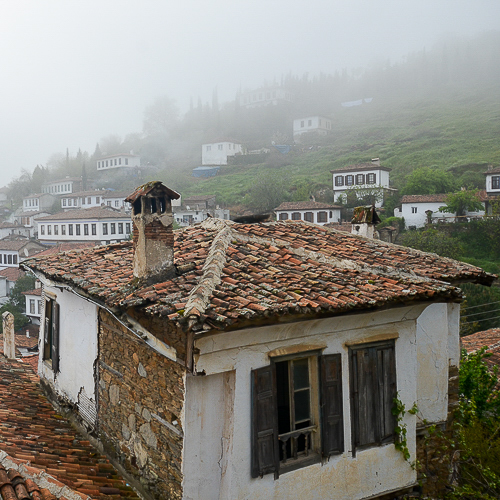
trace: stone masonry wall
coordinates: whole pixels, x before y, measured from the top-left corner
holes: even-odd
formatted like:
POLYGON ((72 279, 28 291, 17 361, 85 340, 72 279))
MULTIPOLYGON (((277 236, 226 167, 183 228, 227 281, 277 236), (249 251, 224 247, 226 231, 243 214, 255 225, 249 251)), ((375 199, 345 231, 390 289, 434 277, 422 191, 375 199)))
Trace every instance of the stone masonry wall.
POLYGON ((458 367, 452 365, 449 369, 448 408, 448 414, 447 421, 434 429, 427 428, 422 430, 417 437, 417 454, 419 478, 422 485, 421 495, 426 498, 443 498, 445 493, 449 490, 450 483, 454 467, 455 450, 449 446, 453 438, 453 426, 454 414, 458 406, 459 386, 458 367))
POLYGON ((119 323, 108 313, 101 309, 99 313, 99 424, 98 433, 106 451, 115 456, 128 472, 133 475, 153 498, 164 499, 182 499, 182 458, 183 432, 181 422, 184 400, 184 367, 158 354, 119 323))

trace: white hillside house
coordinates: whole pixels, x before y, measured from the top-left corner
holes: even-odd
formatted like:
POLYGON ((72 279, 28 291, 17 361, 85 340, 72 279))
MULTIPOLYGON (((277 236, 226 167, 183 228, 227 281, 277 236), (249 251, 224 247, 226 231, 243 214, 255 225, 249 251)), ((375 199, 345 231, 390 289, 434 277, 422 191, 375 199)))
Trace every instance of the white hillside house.
POLYGON ((395 190, 389 186, 389 174, 391 169, 380 165, 380 160, 376 158, 371 160, 371 163, 365 163, 350 165, 342 169, 332 170, 334 199, 339 201, 339 198, 344 201, 350 191, 355 192, 357 197, 361 198, 368 195, 373 195, 375 199, 374 203, 376 207, 381 207, 383 203, 384 194, 395 190))
POLYGON ((141 157, 137 155, 129 154, 121 154, 117 155, 112 155, 101 158, 96 161, 97 170, 99 171, 104 170, 126 168, 140 167, 140 163, 141 157))
POLYGON ((222 142, 211 143, 202 145, 202 165, 227 165, 228 161, 228 157, 243 153, 242 145, 239 143, 228 141, 220 141, 222 142))
POLYGON ((327 135, 331 131, 332 127, 332 121, 329 119, 322 116, 310 116, 310 117, 294 119, 293 124, 293 133, 294 139, 300 138, 301 135, 308 132, 314 132, 320 135, 327 135))

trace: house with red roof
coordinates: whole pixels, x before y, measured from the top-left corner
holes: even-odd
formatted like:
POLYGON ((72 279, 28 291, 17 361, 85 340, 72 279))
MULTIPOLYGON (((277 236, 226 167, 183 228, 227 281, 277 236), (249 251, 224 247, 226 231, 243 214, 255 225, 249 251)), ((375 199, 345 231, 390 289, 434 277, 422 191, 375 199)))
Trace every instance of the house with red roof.
MULTIPOLYGON (((43 308, 38 371, 43 387, 72 410, 77 419, 153 498, 354 498, 396 497, 420 487, 413 463, 418 457, 428 477, 449 474, 445 465, 425 460, 425 426, 438 424, 446 433, 457 392, 459 355, 460 282, 473 282, 490 286, 496 277, 472 265, 313 224, 290 220, 250 224, 212 218, 174 232, 171 202, 180 195, 158 182, 149 182, 126 198, 132 204, 133 240, 36 258, 22 264, 39 278, 43 286, 43 308), (396 418, 392 412, 396 397, 407 410, 417 404, 418 414, 399 414, 407 430, 408 461, 396 447, 396 418)), ((434 483, 422 478, 424 494, 439 496, 434 483)))

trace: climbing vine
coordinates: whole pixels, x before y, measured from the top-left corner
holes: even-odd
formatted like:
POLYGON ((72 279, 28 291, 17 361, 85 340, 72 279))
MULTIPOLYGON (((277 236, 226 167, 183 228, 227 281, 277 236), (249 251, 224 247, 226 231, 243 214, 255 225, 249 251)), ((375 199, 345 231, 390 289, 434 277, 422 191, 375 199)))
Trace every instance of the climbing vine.
POLYGON ((407 411, 405 406, 399 397, 399 392, 393 400, 392 414, 396 417, 395 434, 396 434, 395 445, 396 449, 401 452, 406 461, 410 461, 411 456, 408 448, 407 437, 407 424, 403 422, 405 414, 408 413, 414 415, 419 411, 416 403, 413 404, 412 408, 407 411))

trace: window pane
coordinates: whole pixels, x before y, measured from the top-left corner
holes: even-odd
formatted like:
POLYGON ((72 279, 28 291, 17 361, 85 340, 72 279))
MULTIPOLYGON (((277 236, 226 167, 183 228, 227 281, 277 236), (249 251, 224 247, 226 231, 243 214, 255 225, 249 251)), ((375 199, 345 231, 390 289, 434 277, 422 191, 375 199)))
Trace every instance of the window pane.
POLYGON ((296 360, 293 362, 294 382, 294 389, 296 390, 310 387, 309 386, 309 367, 308 358, 296 360))
POLYGON ((305 389, 295 393, 295 422, 298 423, 302 421, 310 419, 310 393, 309 389, 305 389))

